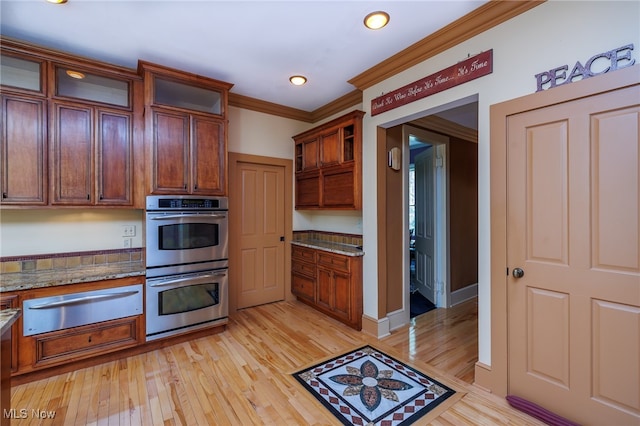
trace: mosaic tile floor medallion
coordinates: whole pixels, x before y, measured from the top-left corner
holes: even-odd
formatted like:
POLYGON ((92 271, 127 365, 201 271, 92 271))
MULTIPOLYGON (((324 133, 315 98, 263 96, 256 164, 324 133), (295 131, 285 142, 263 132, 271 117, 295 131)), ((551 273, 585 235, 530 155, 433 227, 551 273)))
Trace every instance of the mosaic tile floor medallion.
POLYGON ((409 425, 455 394, 454 390, 370 346, 369 345, 295 373, 294 377, 345 425, 371 425, 390 426, 409 425))

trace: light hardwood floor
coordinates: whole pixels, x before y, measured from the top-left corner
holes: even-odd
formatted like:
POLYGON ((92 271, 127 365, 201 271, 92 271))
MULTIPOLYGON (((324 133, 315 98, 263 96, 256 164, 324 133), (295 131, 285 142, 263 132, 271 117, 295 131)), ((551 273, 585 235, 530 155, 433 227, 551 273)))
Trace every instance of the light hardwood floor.
POLYGON ((231 316, 227 331, 142 354, 17 386, 12 390, 12 408, 28 410, 25 420, 13 420, 13 425, 262 425, 327 425, 340 424, 329 411, 311 397, 290 374, 365 344, 370 344, 454 388, 458 393, 415 424, 441 425, 542 425, 533 419, 510 408, 506 402, 471 385, 477 353, 477 303, 470 301, 451 309, 437 309, 412 320, 410 325, 381 340, 353 330, 320 314, 299 302, 282 302, 246 309, 231 316), (54 419, 41 420, 32 417, 32 410, 55 411, 54 419))

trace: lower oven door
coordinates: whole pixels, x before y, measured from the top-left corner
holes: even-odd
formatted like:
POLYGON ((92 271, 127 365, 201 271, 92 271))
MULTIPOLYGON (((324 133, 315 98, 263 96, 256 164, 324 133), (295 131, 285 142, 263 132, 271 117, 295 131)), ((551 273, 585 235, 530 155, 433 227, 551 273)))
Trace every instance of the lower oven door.
POLYGON ((227 268, 188 274, 166 276, 146 280, 146 327, 147 341, 152 340, 227 322, 228 312, 228 271, 227 268))

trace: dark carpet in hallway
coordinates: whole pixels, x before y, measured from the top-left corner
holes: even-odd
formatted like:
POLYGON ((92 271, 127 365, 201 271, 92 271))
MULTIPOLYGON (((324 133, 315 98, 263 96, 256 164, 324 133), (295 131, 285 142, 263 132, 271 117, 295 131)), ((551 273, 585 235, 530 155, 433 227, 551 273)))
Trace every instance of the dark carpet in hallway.
POLYGON ((410 317, 412 318, 430 311, 436 308, 434 304, 424 297, 419 291, 411 292, 410 299, 410 317))

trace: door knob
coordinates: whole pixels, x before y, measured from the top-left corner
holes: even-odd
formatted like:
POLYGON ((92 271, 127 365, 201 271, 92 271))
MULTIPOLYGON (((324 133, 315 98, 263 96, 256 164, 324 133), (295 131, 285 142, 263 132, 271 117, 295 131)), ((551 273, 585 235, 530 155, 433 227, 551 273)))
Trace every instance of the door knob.
POLYGON ((512 274, 514 278, 522 278, 524 275, 524 270, 520 268, 514 268, 512 274))

